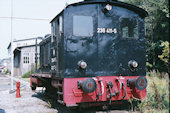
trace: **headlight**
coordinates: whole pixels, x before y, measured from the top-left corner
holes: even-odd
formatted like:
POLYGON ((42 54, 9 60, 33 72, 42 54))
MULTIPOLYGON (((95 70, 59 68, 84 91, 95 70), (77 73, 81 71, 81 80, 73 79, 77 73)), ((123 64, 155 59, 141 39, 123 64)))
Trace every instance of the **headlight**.
POLYGON ((78 62, 78 66, 82 68, 83 69, 85 69, 87 67, 87 63, 84 61, 82 60, 78 62))
POLYGON ((131 60, 128 62, 128 66, 131 68, 137 68, 138 66, 138 65, 137 61, 133 60, 131 60))
POLYGON ((138 65, 139 64, 135 61, 134 62, 133 60, 132 65, 135 69, 138 65))
POLYGON ((105 9, 109 11, 112 10, 112 6, 108 4, 105 6, 105 9))
POLYGON ((103 12, 106 13, 107 13, 107 12, 112 10, 112 6, 109 4, 108 4, 103 8, 103 12))

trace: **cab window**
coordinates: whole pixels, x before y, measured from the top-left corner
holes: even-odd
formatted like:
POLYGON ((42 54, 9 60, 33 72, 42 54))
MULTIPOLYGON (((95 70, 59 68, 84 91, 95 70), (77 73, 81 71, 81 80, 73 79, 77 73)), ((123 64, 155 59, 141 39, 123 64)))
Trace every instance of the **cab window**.
POLYGON ((73 16, 73 35, 76 36, 82 36, 89 37, 93 36, 93 18, 90 16, 73 16))
POLYGON ((138 38, 139 37, 138 34, 138 24, 136 19, 123 18, 121 22, 121 34, 122 38, 138 38))

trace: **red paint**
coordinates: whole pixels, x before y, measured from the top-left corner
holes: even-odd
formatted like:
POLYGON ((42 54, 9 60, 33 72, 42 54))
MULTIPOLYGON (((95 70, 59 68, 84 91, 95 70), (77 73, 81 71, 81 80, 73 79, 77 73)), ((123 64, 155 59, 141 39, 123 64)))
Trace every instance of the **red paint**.
MULTIPOLYGON (((101 81, 103 84, 103 89, 104 91, 102 95, 96 100, 96 96, 98 93, 97 87, 95 91, 91 93, 87 93, 83 91, 80 89, 78 89, 77 84, 78 81, 82 81, 88 78, 64 78, 64 83, 63 90, 64 96, 63 94, 64 102, 66 105, 67 106, 75 105, 79 103, 90 102, 104 102, 108 101, 107 96, 107 83, 111 81, 113 84, 113 86, 112 93, 114 89, 115 92, 118 92, 120 85, 117 79, 119 79, 125 86, 127 91, 126 95, 123 100, 126 100, 133 97, 140 99, 144 99, 146 96, 146 89, 141 91, 136 88, 133 88, 127 87, 127 79, 135 79, 139 77, 137 76, 119 76, 121 77, 115 76, 101 76, 93 78, 96 82, 100 95, 102 92, 102 86, 101 81)), ((122 100, 122 98, 125 94, 125 90, 122 85, 122 88, 120 92, 115 96, 111 97, 111 101, 122 100)), ((90 87, 90 84, 87 85, 90 87)))
POLYGON ((32 83, 37 84, 38 84, 38 79, 34 77, 32 77, 32 83))
MULTIPOLYGON (((113 89, 109 90, 108 92, 109 94, 114 92, 118 92, 120 88, 120 84, 119 81, 124 84, 126 88, 126 93, 125 91, 125 89, 122 85, 122 90, 121 88, 120 93, 118 93, 114 96, 111 97, 111 104, 120 104, 116 101, 121 100, 127 100, 130 98, 134 98, 134 97, 142 100, 145 99, 147 94, 146 89, 142 90, 139 90, 135 87, 128 87, 127 84, 127 79, 136 79, 140 76, 123 76, 119 75, 121 76, 105 76, 91 77, 96 81, 97 87, 95 91, 91 93, 87 93, 82 90, 83 89, 78 89, 78 81, 83 81, 87 79, 89 77, 79 78, 66 78, 62 79, 64 80, 62 85, 63 91, 63 101, 66 106, 75 106, 78 104, 88 102, 90 106, 91 105, 101 105, 109 102, 109 100, 107 98, 108 83, 111 82, 113 83, 113 89), (96 96, 98 93, 101 94, 97 99, 97 96, 96 96), (126 96, 125 97, 125 92, 126 94, 126 96), (124 97, 123 99, 121 98, 124 97)), ((43 81, 49 82, 46 80, 52 79, 51 82, 51 85, 56 88, 59 88, 57 80, 54 79, 53 80, 51 76, 52 75, 44 74, 33 74, 31 75, 30 76, 30 84, 32 87, 32 84, 36 84, 36 86, 45 86, 44 82, 43 81)), ((87 84, 88 87, 91 87, 91 83, 87 84)))
POLYGON ((21 97, 20 92, 20 82, 18 80, 16 83, 16 98, 20 98, 21 97))

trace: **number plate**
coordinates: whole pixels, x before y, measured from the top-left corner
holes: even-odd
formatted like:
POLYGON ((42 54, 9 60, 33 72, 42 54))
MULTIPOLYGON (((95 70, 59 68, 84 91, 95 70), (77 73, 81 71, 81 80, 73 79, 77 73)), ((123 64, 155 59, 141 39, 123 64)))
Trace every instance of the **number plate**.
POLYGON ((117 33, 117 29, 116 28, 112 29, 114 28, 97 28, 97 33, 117 33))

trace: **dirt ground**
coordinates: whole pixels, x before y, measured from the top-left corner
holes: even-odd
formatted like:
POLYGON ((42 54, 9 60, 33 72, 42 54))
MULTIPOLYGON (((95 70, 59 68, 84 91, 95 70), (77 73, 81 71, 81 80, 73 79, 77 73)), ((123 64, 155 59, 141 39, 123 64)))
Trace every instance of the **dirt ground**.
MULTIPOLYGON (((56 103, 54 102, 56 101, 52 100, 45 96, 44 90, 41 89, 43 88, 39 88, 34 92, 30 89, 29 84, 30 83, 20 80, 19 80, 21 83, 21 89, 20 94, 21 92, 21 96, 20 98, 16 98, 16 93, 9 93, 10 91, 10 78, 9 76, 0 74, 0 113, 128 113, 127 111, 115 110, 102 111, 98 111, 94 110, 86 109, 82 111, 78 110, 71 110, 63 106, 56 103)), ((18 81, 18 79, 15 79, 15 81, 18 81)), ((15 82, 14 84, 14 89, 15 87, 15 82)))
MULTIPOLYGON (((47 107, 50 105, 44 101, 37 96, 41 89, 37 90, 36 92, 32 92, 30 88, 25 84, 21 83, 21 88, 22 86, 20 93, 21 93, 21 97, 20 98, 16 98, 16 94, 15 92, 10 94, 9 92, 10 90, 10 78, 0 75, 0 113, 57 113, 58 111, 58 110, 51 108, 47 107), (5 87, 6 87, 6 89, 2 88, 5 87)), ((15 84, 14 87, 15 89, 15 84)))

